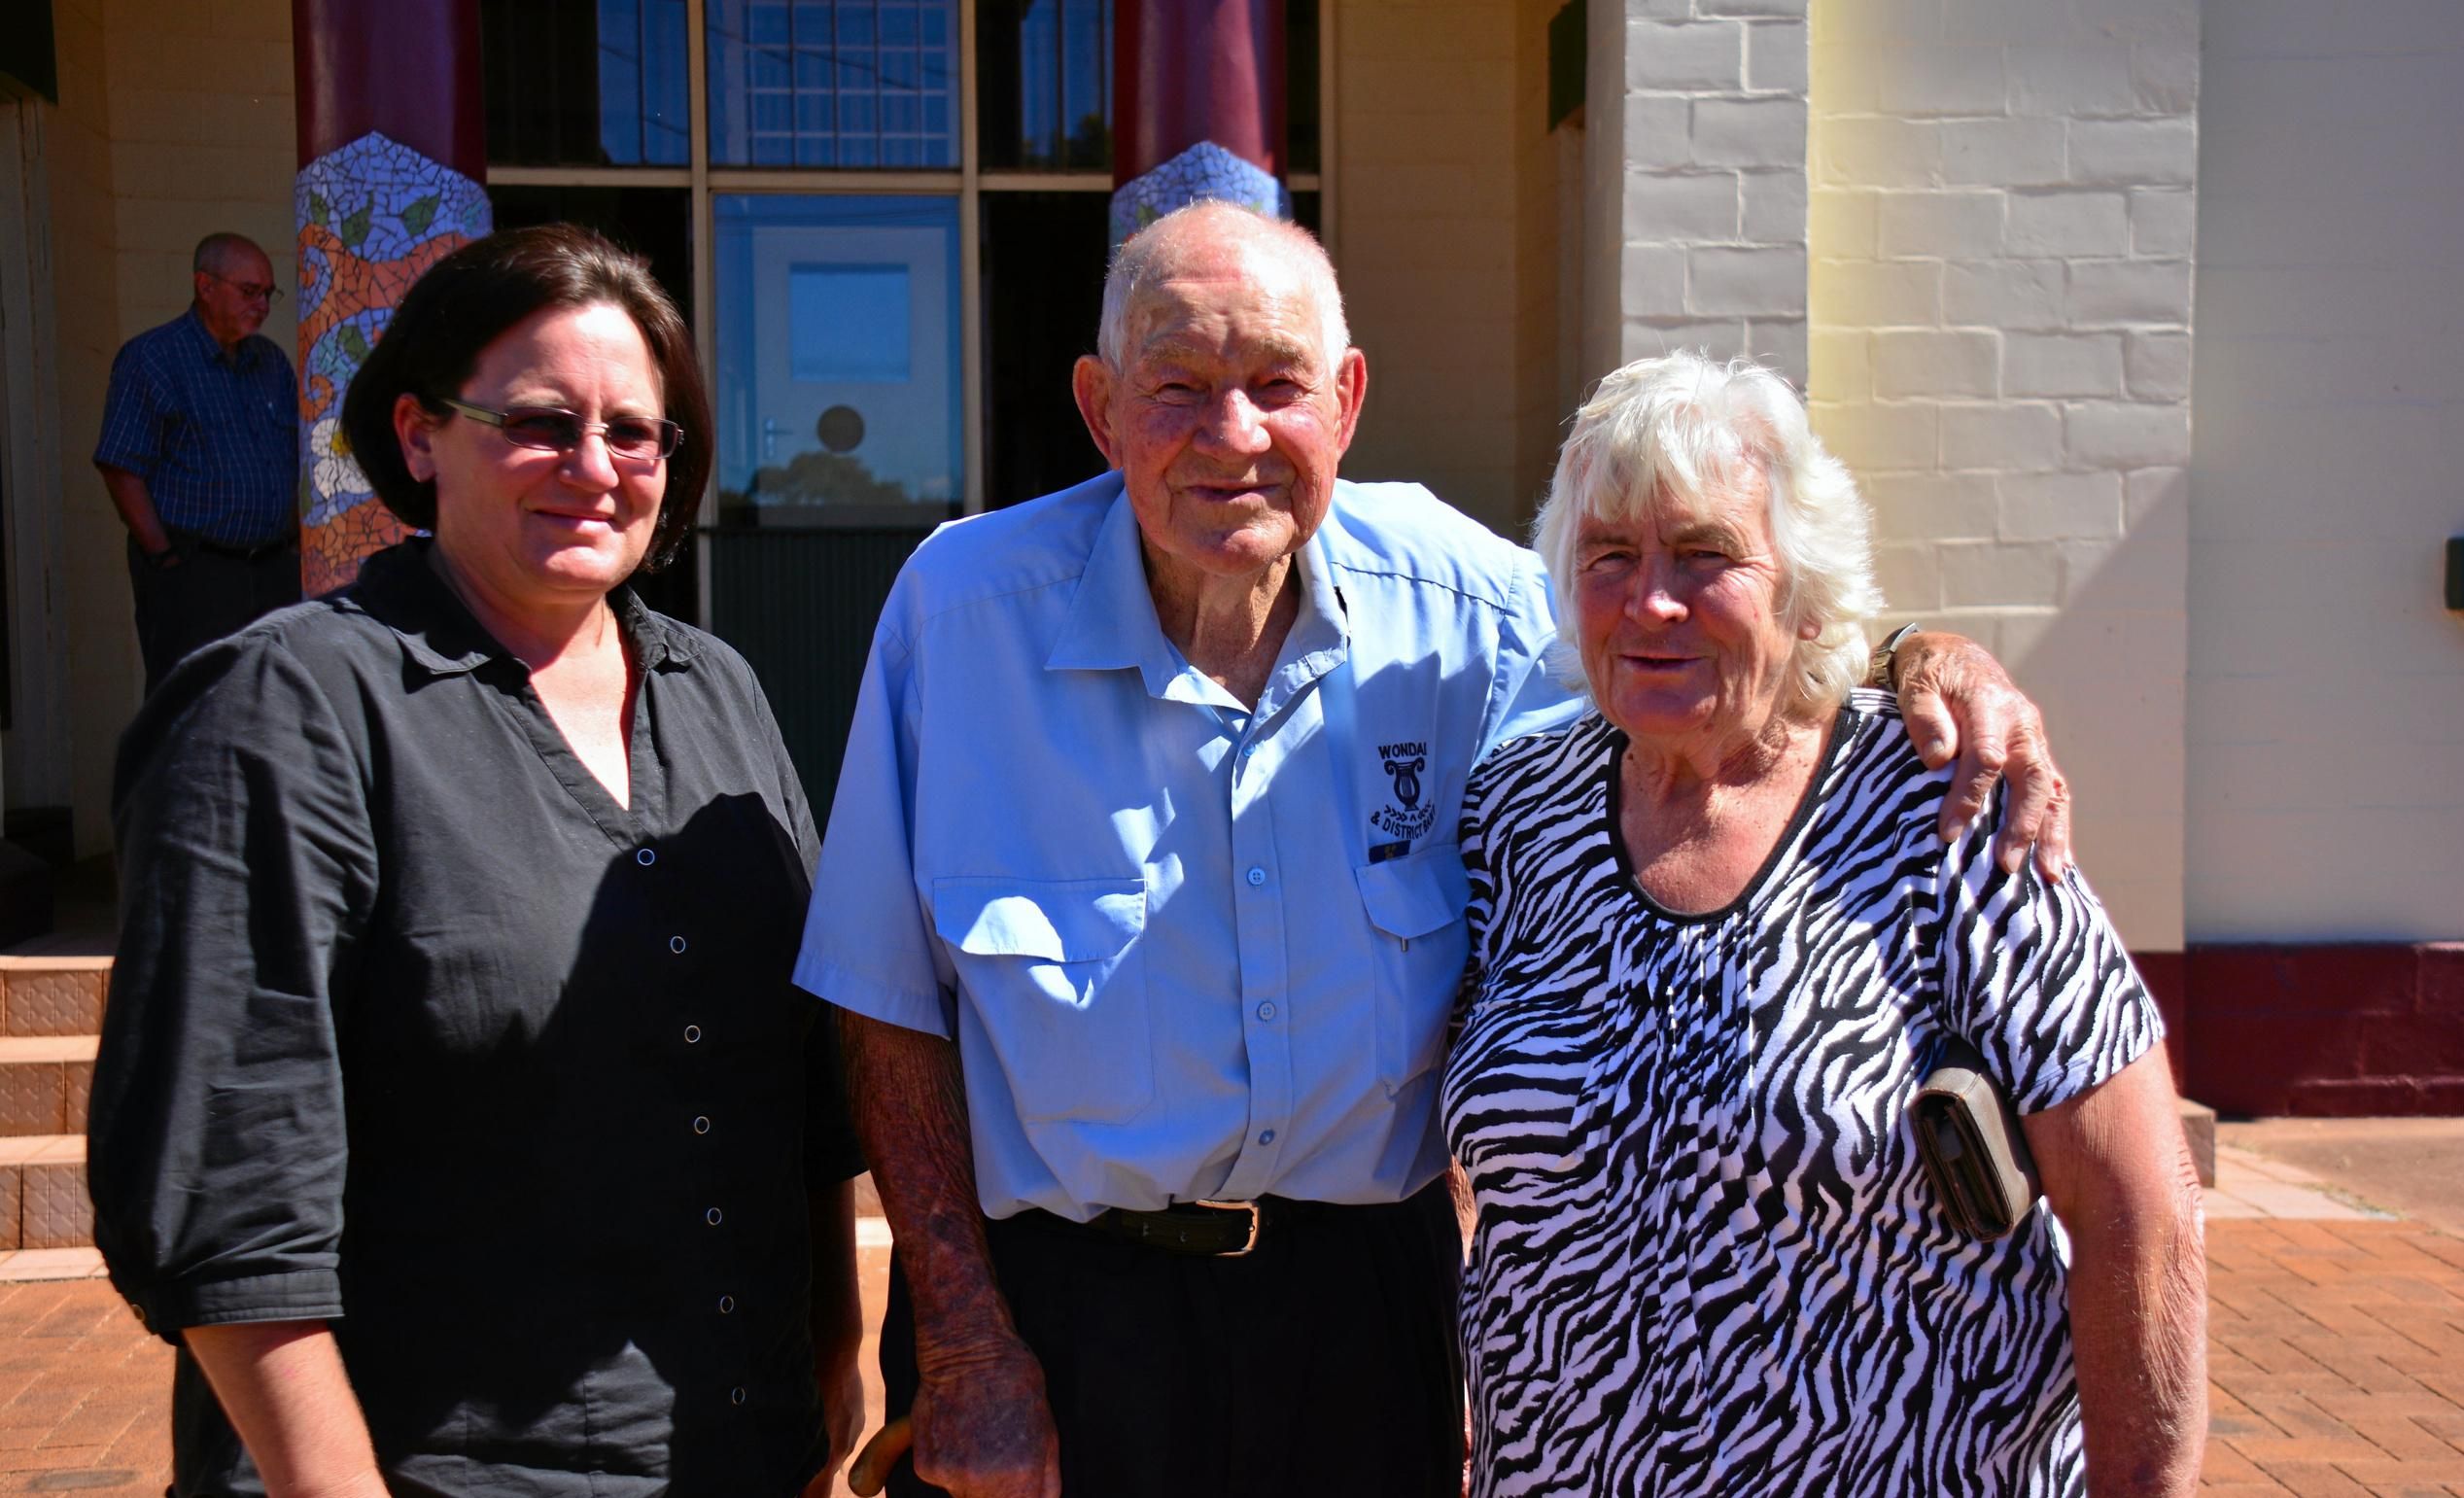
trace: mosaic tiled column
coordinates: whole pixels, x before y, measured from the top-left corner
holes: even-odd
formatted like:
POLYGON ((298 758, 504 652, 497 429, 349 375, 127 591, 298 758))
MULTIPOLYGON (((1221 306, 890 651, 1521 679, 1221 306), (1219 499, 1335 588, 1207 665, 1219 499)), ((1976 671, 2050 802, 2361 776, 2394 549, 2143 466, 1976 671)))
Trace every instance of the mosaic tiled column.
POLYGON ((1116 23, 1115 187, 1110 226, 1115 245, 1154 219, 1198 198, 1228 198, 1286 218, 1291 200, 1281 177, 1286 168, 1285 28, 1283 0, 1120 0, 1116 23))
POLYGON ((484 128, 476 0, 293 0, 299 165, 295 190, 299 273, 298 342, 303 586, 311 596, 350 583, 363 558, 408 533, 373 495, 338 428, 343 393, 409 285, 434 261, 490 228, 491 211, 484 190, 484 128))

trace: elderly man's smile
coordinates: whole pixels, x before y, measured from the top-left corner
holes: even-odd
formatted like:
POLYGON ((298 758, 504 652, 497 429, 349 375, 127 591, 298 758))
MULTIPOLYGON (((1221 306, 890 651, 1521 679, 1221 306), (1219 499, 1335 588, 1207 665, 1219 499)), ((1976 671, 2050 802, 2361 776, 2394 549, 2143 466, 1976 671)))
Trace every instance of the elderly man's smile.
POLYGON ((1286 486, 1283 482, 1244 480, 1212 480, 1184 483, 1178 486, 1181 495, 1200 502, 1229 505, 1246 502, 1270 505, 1280 498, 1286 486))

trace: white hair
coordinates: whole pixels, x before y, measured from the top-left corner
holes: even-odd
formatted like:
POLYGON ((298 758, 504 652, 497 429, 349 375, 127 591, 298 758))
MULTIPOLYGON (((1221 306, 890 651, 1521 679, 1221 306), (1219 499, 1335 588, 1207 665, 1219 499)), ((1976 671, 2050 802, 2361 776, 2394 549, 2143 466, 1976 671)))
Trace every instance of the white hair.
POLYGON ((1321 243, 1303 227, 1227 200, 1200 199, 1165 214, 1126 240, 1113 257, 1105 282, 1097 342, 1098 356, 1107 366, 1119 372, 1128 354, 1128 316, 1139 293, 1175 266, 1175 252, 1190 242, 1221 244, 1245 241, 1298 269, 1316 298, 1322 322, 1322 356, 1326 368, 1333 368, 1350 344, 1339 287, 1332 264, 1321 243))
POLYGON ((1778 615, 1792 634, 1812 623, 1813 638, 1798 637, 1789 666, 1787 707, 1809 713, 1836 706, 1864 677, 1869 653, 1861 624, 1881 610, 1882 596, 1873 576, 1869 512, 1845 466, 1827 452, 1809 429, 1805 408, 1782 376, 1743 359, 1719 365, 1696 353, 1682 353, 1631 363, 1607 376, 1579 411, 1563 446, 1546 504, 1534 524, 1534 544, 1552 578, 1559 609, 1558 634, 1546 661, 1563 684, 1587 692, 1572 604, 1578 534, 1585 517, 1616 521, 1642 515, 1663 495, 1693 505, 1733 485, 1749 464, 1766 479, 1769 525, 1781 576, 1778 615))

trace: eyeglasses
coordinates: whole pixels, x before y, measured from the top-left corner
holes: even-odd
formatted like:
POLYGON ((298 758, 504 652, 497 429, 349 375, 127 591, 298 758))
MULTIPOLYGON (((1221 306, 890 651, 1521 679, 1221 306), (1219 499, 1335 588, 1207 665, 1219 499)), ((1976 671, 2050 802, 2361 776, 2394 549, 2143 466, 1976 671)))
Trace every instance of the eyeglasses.
POLYGON ((234 281, 212 272, 206 272, 210 277, 233 289, 247 301, 265 300, 269 306, 281 300, 284 294, 280 288, 269 284, 259 284, 234 281))
POLYGON ((672 456, 681 442, 683 429, 672 420, 640 416, 618 416, 605 422, 587 422, 572 411, 552 407, 519 406, 497 411, 450 398, 442 398, 442 403, 474 421, 500 429, 510 443, 526 448, 562 453, 572 452, 589 433, 601 434, 611 455, 639 461, 662 460, 672 456))

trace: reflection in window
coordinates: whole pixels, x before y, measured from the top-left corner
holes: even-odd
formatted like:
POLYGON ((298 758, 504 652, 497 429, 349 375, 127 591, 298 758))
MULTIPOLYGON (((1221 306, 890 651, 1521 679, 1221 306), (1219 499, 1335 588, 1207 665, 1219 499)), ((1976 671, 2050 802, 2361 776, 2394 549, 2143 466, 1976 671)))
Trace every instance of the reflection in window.
POLYGON ((995 169, 1107 169, 1111 160, 1113 10, 1111 0, 979 0, 979 92, 982 99, 985 163, 995 169))
POLYGON ((482 0, 480 15, 487 137, 491 160, 502 164, 683 165, 689 161, 685 0, 482 0))
POLYGON ((955 0, 709 0, 707 8, 711 158, 715 163, 837 168, 947 168, 956 165, 955 0))
POLYGON ((954 197, 721 194, 714 198, 720 523, 762 527, 906 523, 929 505, 944 515, 960 496, 962 477, 957 225, 954 197))
MULTIPOLYGON (((991 170, 1108 170, 1112 164, 1114 0, 977 0, 977 79, 983 165, 991 170)), ((1318 55, 1321 0, 1284 0, 1287 54, 1286 84, 1289 172, 1319 171, 1318 55)))
POLYGON ((797 264, 789 272, 790 378, 803 383, 906 383, 912 376, 911 274, 904 264, 797 264))

